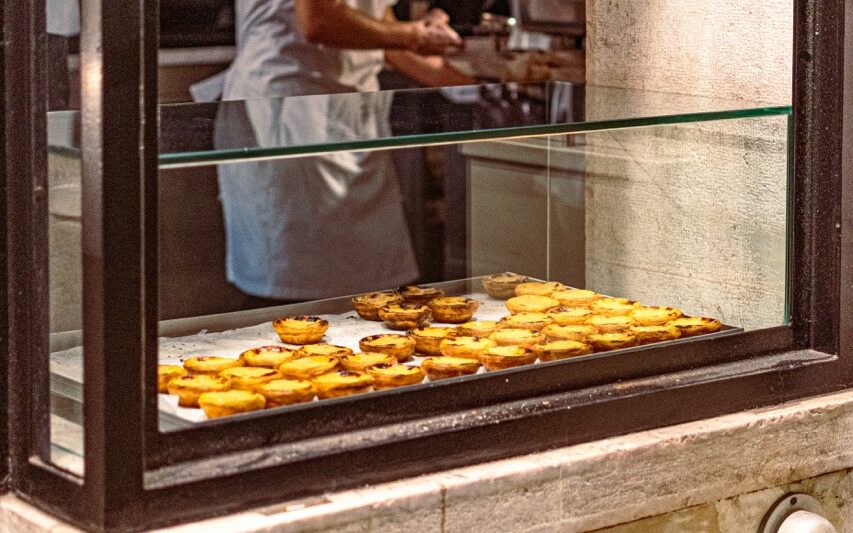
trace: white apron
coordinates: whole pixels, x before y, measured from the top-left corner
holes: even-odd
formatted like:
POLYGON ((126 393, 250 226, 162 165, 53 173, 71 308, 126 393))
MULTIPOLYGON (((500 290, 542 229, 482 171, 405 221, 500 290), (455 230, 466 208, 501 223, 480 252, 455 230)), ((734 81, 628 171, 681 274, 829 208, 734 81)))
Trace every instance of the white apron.
MULTIPOLYGON (((415 280, 417 269, 403 211, 401 197, 391 157, 387 152, 339 152, 311 157, 218 165, 219 183, 226 228, 228 279, 250 295, 281 299, 317 299, 391 287, 415 280)), ((390 95, 377 93, 339 95, 333 98, 327 94, 358 91, 375 91, 378 87, 377 75, 383 64, 382 51, 349 51, 307 44, 297 30, 292 0, 237 0, 237 55, 224 80, 223 100, 247 100, 223 104, 216 120, 215 143, 218 147, 302 145, 388 135, 390 95), (306 94, 320 95, 311 97, 270 98, 306 94)), ((393 0, 347 0, 348 5, 380 18, 393 0)))

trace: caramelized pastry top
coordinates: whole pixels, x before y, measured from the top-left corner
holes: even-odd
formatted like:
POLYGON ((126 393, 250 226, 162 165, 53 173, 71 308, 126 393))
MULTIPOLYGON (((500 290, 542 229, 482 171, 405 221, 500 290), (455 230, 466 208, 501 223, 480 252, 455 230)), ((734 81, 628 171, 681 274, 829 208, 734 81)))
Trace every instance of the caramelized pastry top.
POLYGON ((536 281, 532 282, 519 283, 515 288, 515 293, 517 296, 528 295, 549 296, 556 291, 561 291, 566 289, 565 285, 559 282, 541 282, 536 281))
POLYGON ((237 359, 231 358, 212 356, 198 356, 187 359, 184 363, 184 368, 192 373, 198 373, 217 374, 223 370, 229 368, 243 365, 243 362, 237 359))
POLYGON ((632 311, 641 307, 641 303, 625 298, 602 298, 593 302, 591 306, 592 310, 597 314, 613 316, 618 315, 627 315, 632 311))
POLYGON ((287 316, 274 321, 274 326, 287 328, 296 332, 300 330, 312 330, 320 328, 325 330, 328 329, 329 325, 328 321, 316 316, 298 315, 300 316, 287 316))
POLYGON ((303 346, 297 350, 299 357, 318 356, 330 356, 339 358, 353 353, 352 349, 346 347, 323 343, 316 343, 303 346))
POLYGON ((559 301, 548 296, 534 295, 527 294, 513 297, 506 301, 506 305, 510 312, 514 314, 521 312, 545 312, 551 309, 559 306, 559 301))
POLYGON ((560 301, 561 305, 568 307, 588 307, 594 301, 602 297, 594 291, 583 289, 565 289, 563 290, 555 291, 550 296, 560 301))
POLYGON ((642 326, 657 326, 662 325, 671 320, 673 320, 682 316, 682 312, 678 309, 671 307, 641 307, 631 311, 629 316, 633 319, 636 324, 642 326))
POLYGON ((263 346, 251 349, 244 352, 239 356, 246 366, 255 367, 263 367, 276 369, 282 363, 290 359, 297 357, 297 350, 281 346, 273 345, 268 346, 263 346))

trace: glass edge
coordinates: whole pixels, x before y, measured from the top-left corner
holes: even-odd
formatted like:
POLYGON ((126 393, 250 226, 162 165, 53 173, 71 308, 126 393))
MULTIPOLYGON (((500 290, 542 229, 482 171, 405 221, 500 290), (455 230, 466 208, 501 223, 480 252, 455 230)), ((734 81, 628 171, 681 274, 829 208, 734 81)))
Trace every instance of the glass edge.
POLYGON ((577 134, 595 131, 661 125, 669 125, 772 116, 791 115, 792 106, 771 106, 767 107, 722 111, 701 112, 625 119, 618 119, 551 125, 526 126, 485 130, 468 130, 456 132, 410 135, 377 139, 348 141, 287 147, 230 149, 203 151, 166 153, 159 156, 159 168, 170 169, 254 160, 298 157, 331 152, 357 150, 361 151, 482 141, 564 134, 577 134))

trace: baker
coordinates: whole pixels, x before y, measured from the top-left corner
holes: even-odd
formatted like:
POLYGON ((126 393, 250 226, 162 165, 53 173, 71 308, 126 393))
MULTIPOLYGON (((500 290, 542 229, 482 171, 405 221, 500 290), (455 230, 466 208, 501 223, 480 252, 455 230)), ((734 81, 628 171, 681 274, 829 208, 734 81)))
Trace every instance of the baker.
MULTIPOLYGON (((221 104, 215 128, 215 144, 221 148, 252 146, 265 147, 316 144, 389 136, 388 114, 391 94, 377 92, 379 73, 386 61, 398 70, 426 85, 463 84, 472 81, 447 66, 438 54, 462 44, 442 11, 433 11, 420 20, 405 23, 395 19, 391 8, 395 0, 236 0, 237 48, 235 60, 222 79, 222 100, 241 100, 221 104), (305 99, 294 95, 316 95, 305 99)), ((220 194, 225 219, 228 279, 248 295, 273 300, 308 300, 391 287, 416 280, 418 273, 393 163, 387 151, 339 152, 299 158, 222 164, 218 167, 220 194)))

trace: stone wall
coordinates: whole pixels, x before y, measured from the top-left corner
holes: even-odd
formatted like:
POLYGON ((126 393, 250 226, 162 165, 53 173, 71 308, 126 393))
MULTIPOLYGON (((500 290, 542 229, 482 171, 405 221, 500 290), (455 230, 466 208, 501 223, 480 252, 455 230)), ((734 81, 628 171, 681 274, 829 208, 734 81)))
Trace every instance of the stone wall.
MULTIPOLYGON (((587 285, 595 290, 632 297, 653 304, 679 305, 690 313, 714 315, 733 325, 756 328, 782 324, 785 316, 787 164, 787 120, 780 116, 595 133, 587 136, 586 229, 587 285)), ((590 88, 586 109, 591 118, 642 114, 645 109, 672 105, 674 114, 689 111, 690 106, 723 108, 752 107, 756 102, 786 105, 790 102, 793 7, 791 0, 762 0, 754 2, 687 0, 587 0, 589 47, 587 58, 588 84, 633 90, 622 94, 590 88), (686 95, 686 101, 656 102, 642 92, 657 91, 686 95), (689 97, 703 97, 691 105, 689 97)))

